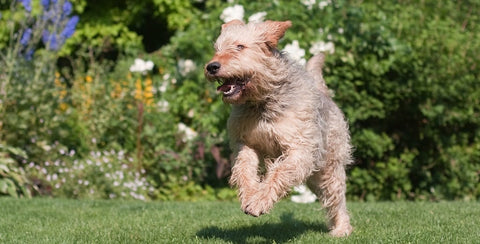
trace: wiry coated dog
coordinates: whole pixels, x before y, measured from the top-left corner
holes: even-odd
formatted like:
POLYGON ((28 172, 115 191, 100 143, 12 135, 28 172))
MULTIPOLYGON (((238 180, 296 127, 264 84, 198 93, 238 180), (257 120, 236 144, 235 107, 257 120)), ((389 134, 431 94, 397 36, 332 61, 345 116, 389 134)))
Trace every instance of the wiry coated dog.
POLYGON ((255 216, 267 213, 279 199, 286 195, 292 187, 306 182, 309 187, 319 198, 327 210, 331 236, 345 236, 350 234, 352 230, 346 206, 346 180, 345 167, 352 162, 350 139, 347 124, 341 111, 332 100, 322 76, 323 55, 314 56, 308 63, 306 70, 277 50, 277 43, 291 25, 290 21, 281 22, 273 21, 245 24, 239 20, 234 20, 222 25, 221 33, 215 44, 215 55, 205 68, 205 74, 208 80, 220 82, 217 90, 223 94, 223 101, 232 104, 232 111, 228 121, 228 132, 236 158, 232 170, 230 183, 238 187, 241 207, 245 213, 255 216))

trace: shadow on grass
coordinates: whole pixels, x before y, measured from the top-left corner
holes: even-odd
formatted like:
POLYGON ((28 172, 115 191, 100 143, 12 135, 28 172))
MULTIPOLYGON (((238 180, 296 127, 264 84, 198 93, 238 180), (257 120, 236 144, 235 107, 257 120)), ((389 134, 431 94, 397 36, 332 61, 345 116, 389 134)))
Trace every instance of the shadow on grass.
POLYGON ((308 223, 294 219, 292 213, 282 214, 280 223, 275 223, 257 224, 240 227, 221 227, 213 226, 204 228, 196 233, 198 237, 206 239, 221 239, 228 242, 236 243, 259 242, 257 241, 272 243, 283 243, 291 240, 309 231, 321 232, 326 233, 328 232, 326 225, 321 223, 308 223))

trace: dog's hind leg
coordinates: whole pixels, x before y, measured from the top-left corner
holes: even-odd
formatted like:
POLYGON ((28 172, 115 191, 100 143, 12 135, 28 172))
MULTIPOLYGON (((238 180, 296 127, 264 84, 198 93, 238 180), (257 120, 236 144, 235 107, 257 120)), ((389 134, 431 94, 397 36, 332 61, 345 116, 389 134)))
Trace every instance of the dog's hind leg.
POLYGON ((347 236, 352 232, 352 228, 350 224, 350 220, 346 206, 346 199, 345 195, 346 191, 346 182, 345 184, 346 177, 344 167, 341 165, 328 165, 323 169, 313 174, 306 183, 312 191, 317 195, 327 212, 328 224, 330 230, 330 234, 334 236, 347 236))

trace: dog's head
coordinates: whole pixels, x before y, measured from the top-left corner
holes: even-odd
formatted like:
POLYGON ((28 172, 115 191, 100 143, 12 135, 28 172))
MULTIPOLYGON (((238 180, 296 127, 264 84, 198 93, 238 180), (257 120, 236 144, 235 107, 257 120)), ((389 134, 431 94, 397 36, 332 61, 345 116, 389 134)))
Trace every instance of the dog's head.
POLYGON ((270 89, 266 83, 270 80, 274 80, 275 75, 275 57, 278 53, 277 46, 278 42, 283 36, 285 32, 291 25, 290 21, 281 22, 277 21, 267 21, 259 23, 253 23, 245 24, 239 20, 234 20, 222 25, 221 33, 215 44, 215 54, 211 61, 205 66, 205 75, 208 80, 212 81, 216 81, 221 85, 216 89, 223 94, 223 101, 227 103, 238 104, 246 103, 246 101, 260 99, 261 94, 265 94, 266 90, 270 89))

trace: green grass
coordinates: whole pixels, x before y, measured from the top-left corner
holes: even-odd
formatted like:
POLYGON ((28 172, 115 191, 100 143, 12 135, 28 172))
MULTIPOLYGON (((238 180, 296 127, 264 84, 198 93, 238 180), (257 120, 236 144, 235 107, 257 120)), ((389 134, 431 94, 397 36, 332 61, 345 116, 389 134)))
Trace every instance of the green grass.
POLYGON ((407 202, 357 203, 348 203, 355 231, 349 238, 336 239, 328 236, 323 212, 318 204, 299 204, 283 201, 276 205, 271 214, 257 218, 246 216, 239 208, 239 204, 235 202, 154 202, 150 203, 136 202, 51 199, 34 199, 30 200, 6 198, 0 198, 0 243, 185 243, 282 243, 286 242, 303 243, 474 243, 480 243, 480 202, 469 202, 415 203, 407 202))

